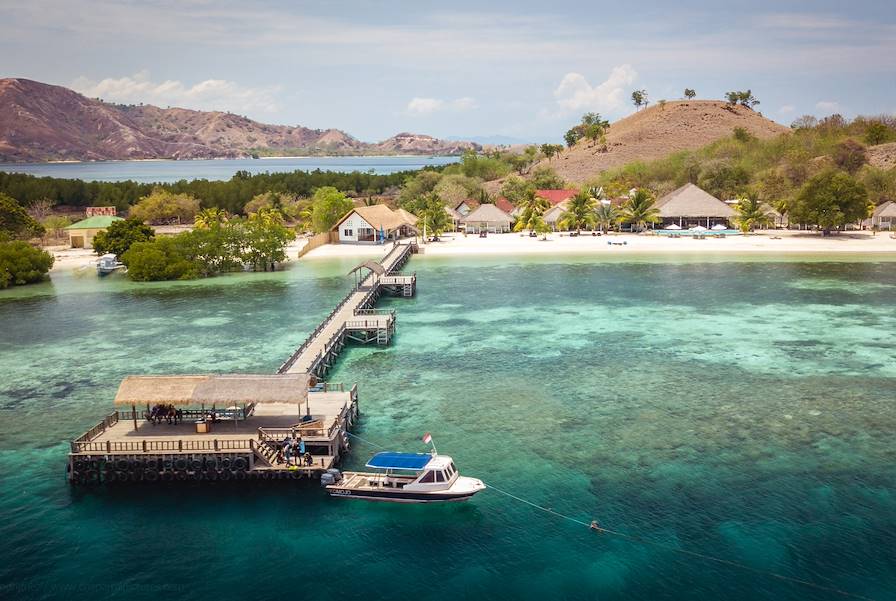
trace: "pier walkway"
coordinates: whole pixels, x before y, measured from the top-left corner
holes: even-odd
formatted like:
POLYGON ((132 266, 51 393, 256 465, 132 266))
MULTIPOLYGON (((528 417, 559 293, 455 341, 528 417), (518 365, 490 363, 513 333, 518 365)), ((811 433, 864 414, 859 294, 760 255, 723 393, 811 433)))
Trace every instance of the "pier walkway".
POLYGON ((416 274, 402 274, 398 271, 418 249, 415 243, 401 244, 397 243, 379 263, 367 261, 355 270, 365 269, 368 273, 322 322, 306 340, 279 369, 277 373, 305 373, 322 378, 332 365, 335 358, 344 346, 347 339, 363 343, 375 342, 380 345, 388 345, 395 330, 395 311, 382 311, 374 308, 375 303, 383 293, 406 297, 412 297, 416 291, 416 274))

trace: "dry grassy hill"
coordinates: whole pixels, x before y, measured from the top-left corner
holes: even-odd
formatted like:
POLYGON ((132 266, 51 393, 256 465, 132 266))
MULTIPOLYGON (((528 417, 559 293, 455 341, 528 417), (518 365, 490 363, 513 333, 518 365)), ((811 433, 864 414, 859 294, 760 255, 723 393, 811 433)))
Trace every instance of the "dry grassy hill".
POLYGON ((582 183, 607 169, 638 160, 652 160, 662 158, 676 151, 697 149, 717 140, 731 135, 735 127, 742 127, 759 138, 769 138, 788 132, 790 128, 770 120, 750 109, 739 106, 732 107, 723 101, 703 100, 669 101, 663 107, 656 105, 637 112, 612 124, 606 136, 606 148, 585 140, 550 160, 539 163, 554 168, 561 177, 572 183, 582 183))

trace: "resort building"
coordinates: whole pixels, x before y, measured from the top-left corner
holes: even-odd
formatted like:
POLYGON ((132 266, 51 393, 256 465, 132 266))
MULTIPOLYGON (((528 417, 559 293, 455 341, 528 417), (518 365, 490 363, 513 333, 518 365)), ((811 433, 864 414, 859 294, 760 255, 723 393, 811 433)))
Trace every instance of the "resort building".
POLYGON ((479 206, 479 203, 471 199, 466 199, 456 204, 453 209, 463 217, 465 217, 468 215, 479 206))
POLYGON ((356 207, 344 216, 331 230, 333 237, 340 243, 365 243, 374 244, 397 240, 404 237, 414 236, 418 233, 417 224, 417 217, 402 209, 394 210, 385 205, 377 205, 356 207))
POLYGON ((568 201, 564 201, 557 205, 556 205, 545 211, 542 217, 545 222, 553 231, 557 231, 559 227, 558 223, 563 216, 567 212, 568 201))
POLYGON ((706 192, 694 184, 688 183, 660 198, 656 203, 661 219, 662 227, 674 225, 683 229, 699 226, 709 229, 718 224, 730 227, 730 221, 736 214, 735 210, 722 201, 706 192))
POLYGON ((108 215, 95 215, 87 218, 64 228, 67 232, 70 240, 70 244, 72 248, 92 248, 92 240, 96 234, 108 228, 113 222, 123 220, 120 217, 108 215))
POLYGON ((460 228, 460 224, 464 216, 452 207, 446 206, 445 210, 451 220, 452 226, 451 230, 456 231, 460 228))
POLYGON ((461 223, 466 233, 479 233, 484 231, 490 233, 506 233, 511 231, 511 225, 514 219, 507 213, 503 211, 494 204, 482 204, 462 219, 461 223))
POLYGON ((558 205, 568 200, 576 195, 578 191, 574 189, 539 189, 535 191, 535 195, 548 201, 553 206, 558 205))
POLYGON ((896 202, 891 201, 887 201, 876 207, 870 220, 871 227, 883 230, 890 230, 896 228, 896 202))

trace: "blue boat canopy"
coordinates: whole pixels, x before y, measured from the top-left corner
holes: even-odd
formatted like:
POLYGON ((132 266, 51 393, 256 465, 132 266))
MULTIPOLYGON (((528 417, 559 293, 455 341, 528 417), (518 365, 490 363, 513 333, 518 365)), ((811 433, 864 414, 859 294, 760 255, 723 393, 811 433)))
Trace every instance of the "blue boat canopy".
POLYGON ((385 469, 421 470, 429 463, 432 458, 431 454, 415 453, 381 452, 375 455, 367 462, 366 466, 370 468, 385 469))

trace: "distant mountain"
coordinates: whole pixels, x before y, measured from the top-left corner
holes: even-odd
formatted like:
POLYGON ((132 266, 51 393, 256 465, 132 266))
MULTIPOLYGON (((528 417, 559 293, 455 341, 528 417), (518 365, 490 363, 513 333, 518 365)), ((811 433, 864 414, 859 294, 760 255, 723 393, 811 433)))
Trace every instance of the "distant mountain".
POLYGON ((23 79, 0 79, 0 161, 171 159, 235 158, 253 155, 295 155, 421 154, 438 155, 457 154, 467 149, 481 149, 479 144, 463 141, 444 141, 422 135, 403 133, 377 144, 363 142, 338 129, 320 129, 264 124, 231 113, 198 111, 180 108, 164 109, 150 105, 118 105, 87 98, 67 88, 23 79))
POLYGON ((501 135, 488 135, 486 136, 449 136, 443 139, 450 141, 468 141, 477 143, 484 146, 513 146, 537 144, 543 143, 545 141, 536 141, 501 135))

